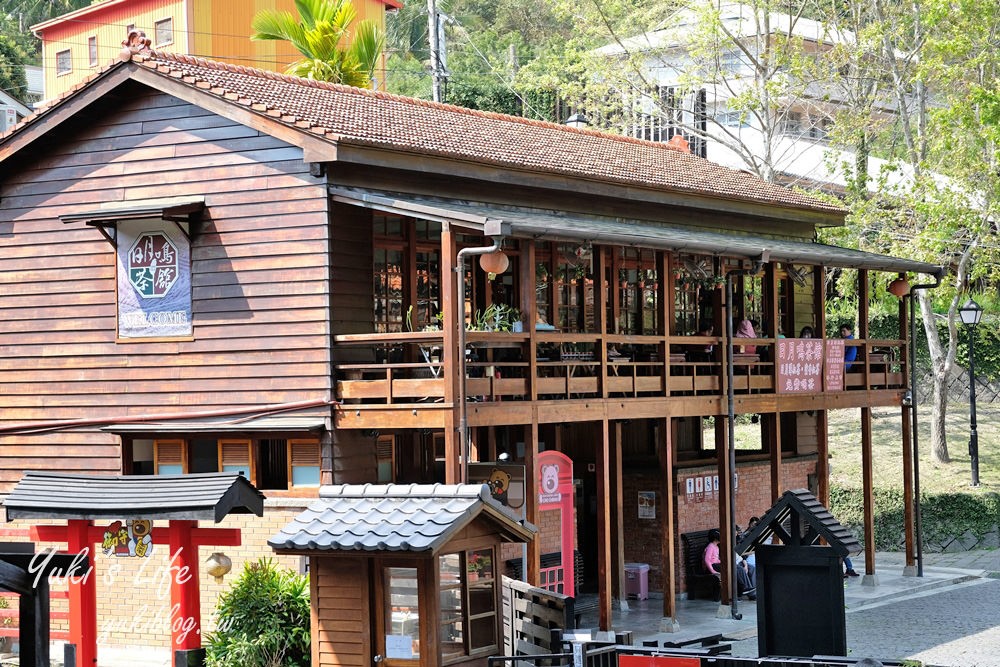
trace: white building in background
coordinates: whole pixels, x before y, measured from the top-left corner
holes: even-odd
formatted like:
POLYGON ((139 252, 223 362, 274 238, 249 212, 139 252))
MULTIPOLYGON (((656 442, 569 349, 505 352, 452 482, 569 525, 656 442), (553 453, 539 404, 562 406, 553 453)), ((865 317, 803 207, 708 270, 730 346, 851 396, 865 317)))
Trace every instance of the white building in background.
MULTIPOLYGON (((598 52, 610 58, 631 57, 636 76, 621 92, 622 112, 599 116, 594 122, 632 137, 667 142, 679 133, 688 141, 692 152, 720 164, 765 175, 769 164, 774 169, 776 182, 837 191, 846 186, 842 164, 855 164, 854 153, 830 147, 828 134, 845 99, 837 80, 835 59, 828 59, 831 76, 829 82, 798 82, 779 72, 774 78, 786 92, 777 99, 769 128, 751 115, 742 114, 730 102, 755 85, 753 59, 766 43, 789 38, 801 40, 803 53, 814 54, 818 72, 823 72, 825 56, 839 44, 851 44, 855 35, 845 32, 838 33, 817 21, 774 12, 765 17, 748 5, 730 2, 721 6, 720 23, 735 39, 721 41, 719 50, 698 49, 699 13, 689 10, 678 11, 655 30, 602 47, 598 52)), ((883 160, 869 157, 868 174, 876 177, 888 164, 883 160)), ((905 182, 905 170, 889 170, 889 183, 905 182)), ((877 112, 888 117, 895 113, 893 102, 886 101, 877 112)))

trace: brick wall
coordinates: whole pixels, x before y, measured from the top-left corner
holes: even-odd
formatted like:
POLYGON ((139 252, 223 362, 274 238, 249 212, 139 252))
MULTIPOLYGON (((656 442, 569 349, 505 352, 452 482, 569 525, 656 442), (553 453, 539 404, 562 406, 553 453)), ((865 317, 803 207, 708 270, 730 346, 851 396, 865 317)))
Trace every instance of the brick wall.
MULTIPOLYGON (((624 502, 623 522, 626 538, 625 549, 625 562, 646 562, 650 565, 649 590, 663 590, 663 582, 661 542, 664 525, 660 510, 662 488, 659 475, 629 471, 624 478, 624 502), (656 520, 638 518, 638 495, 639 491, 656 491, 656 520)), ((718 499, 714 493, 688 497, 686 487, 688 478, 715 476, 717 469, 713 466, 677 469, 676 494, 675 575, 679 591, 683 590, 682 556, 680 534, 708 529, 719 526, 718 499)), ((736 494, 736 522, 744 528, 750 516, 763 514, 771 507, 770 470, 768 461, 737 463, 738 486, 736 494)), ((783 474, 786 489, 807 488, 808 476, 815 473, 816 460, 814 456, 783 460, 783 474)))

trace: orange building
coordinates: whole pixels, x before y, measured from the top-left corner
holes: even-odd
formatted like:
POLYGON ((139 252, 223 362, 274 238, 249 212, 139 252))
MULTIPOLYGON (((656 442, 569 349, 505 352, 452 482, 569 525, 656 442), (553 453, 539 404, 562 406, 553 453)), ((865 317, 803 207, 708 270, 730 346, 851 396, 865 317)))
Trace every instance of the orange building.
MULTIPOLYGON (((133 28, 145 32, 154 50, 201 56, 262 69, 281 71, 301 56, 290 43, 277 41, 250 41, 251 19, 259 10, 274 9, 295 12, 294 0, 229 0, 224 3, 207 0, 105 0, 31 27, 43 43, 44 99, 56 98, 117 58, 122 48, 122 42, 133 28)), ((359 20, 371 19, 384 27, 385 12, 402 6, 401 0, 353 0, 359 20)), ((383 88, 384 74, 376 73, 377 87, 383 88)))

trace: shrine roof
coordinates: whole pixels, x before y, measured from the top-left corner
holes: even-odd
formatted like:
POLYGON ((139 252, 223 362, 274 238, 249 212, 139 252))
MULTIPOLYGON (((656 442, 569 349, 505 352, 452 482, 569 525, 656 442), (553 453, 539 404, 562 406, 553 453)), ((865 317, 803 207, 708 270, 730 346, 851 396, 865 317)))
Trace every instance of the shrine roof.
POLYGON ((461 485, 379 485, 366 484, 321 487, 320 498, 267 542, 275 550, 338 552, 355 552, 364 551, 436 553, 459 531, 479 517, 484 517, 496 524, 503 536, 510 541, 529 541, 536 530, 492 498, 487 486, 471 484, 461 485))
POLYGON ((211 473, 176 475, 141 475, 107 476, 70 474, 28 471, 3 501, 7 520, 22 519, 70 519, 93 520, 135 518, 155 520, 212 520, 217 523, 229 514, 255 514, 262 517, 264 496, 248 480, 237 473, 211 473))

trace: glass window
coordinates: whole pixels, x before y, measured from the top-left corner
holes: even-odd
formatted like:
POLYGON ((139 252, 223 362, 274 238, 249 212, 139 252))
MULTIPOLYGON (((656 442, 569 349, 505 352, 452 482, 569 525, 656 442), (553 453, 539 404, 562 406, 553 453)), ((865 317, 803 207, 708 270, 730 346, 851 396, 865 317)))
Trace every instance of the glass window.
POLYGON ((172 18, 166 18, 155 22, 155 46, 161 46, 173 43, 173 33, 172 18))
POLYGON ((376 247, 374 251, 374 298, 375 332, 380 333, 403 331, 403 251, 376 247))
POLYGON ((390 660, 397 659, 415 660, 420 658, 420 641, 417 568, 390 567, 385 569, 385 604, 386 650, 385 657, 390 660))
POLYGON ((96 67, 98 64, 98 58, 97 39, 95 35, 88 38, 88 45, 89 63, 90 67, 96 67))
POLYGON ((439 581, 441 616, 441 636, 442 656, 446 660, 469 655, 484 654, 498 649, 496 597, 496 577, 493 548, 488 548, 444 555, 439 558, 439 581))
POLYGON ((57 75, 62 75, 70 73, 72 70, 72 61, 71 50, 67 49, 56 53, 56 69, 57 75))

